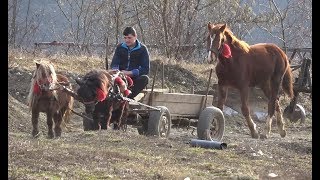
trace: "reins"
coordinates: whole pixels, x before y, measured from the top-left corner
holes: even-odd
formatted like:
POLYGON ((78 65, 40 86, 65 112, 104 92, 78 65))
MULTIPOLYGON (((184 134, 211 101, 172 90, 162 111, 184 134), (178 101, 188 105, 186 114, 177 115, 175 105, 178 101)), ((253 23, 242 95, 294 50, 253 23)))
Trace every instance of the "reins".
POLYGON ((226 42, 222 42, 219 48, 217 49, 213 49, 212 46, 214 38, 213 40, 212 35, 210 35, 210 44, 208 52, 209 51, 208 59, 211 55, 211 52, 214 52, 218 56, 222 54, 222 50, 225 43, 226 42))

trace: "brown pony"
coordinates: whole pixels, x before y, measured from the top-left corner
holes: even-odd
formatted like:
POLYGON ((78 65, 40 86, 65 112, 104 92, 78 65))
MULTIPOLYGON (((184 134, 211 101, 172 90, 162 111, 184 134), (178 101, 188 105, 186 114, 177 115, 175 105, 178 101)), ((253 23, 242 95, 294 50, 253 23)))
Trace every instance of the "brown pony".
POLYGON ((265 131, 260 136, 262 138, 268 138, 271 130, 272 118, 276 111, 276 116, 279 133, 282 137, 286 137, 286 131, 285 129, 279 102, 279 93, 281 86, 284 92, 291 98, 293 97, 293 91, 292 74, 288 59, 285 53, 277 46, 275 44, 261 43, 249 46, 247 43, 236 38, 230 30, 225 24, 213 24, 209 22, 208 26, 207 49, 209 53, 208 59, 212 62, 215 58, 219 60, 216 66, 216 74, 218 78, 218 108, 222 109, 227 97, 227 92, 229 87, 235 88, 240 91, 241 101, 242 104, 241 109, 253 138, 260 138, 256 126, 251 117, 248 105, 248 99, 249 87, 260 87, 268 99, 268 116, 266 122, 265 131))
POLYGON ((50 62, 44 61, 40 62, 36 62, 36 68, 30 85, 31 85, 28 97, 28 104, 32 112, 32 123, 33 127, 32 134, 33 137, 37 137, 40 135, 38 127, 38 120, 40 112, 46 113, 47 117, 48 133, 48 138, 59 137, 61 136, 61 123, 69 123, 71 110, 73 106, 73 97, 72 97, 64 92, 59 88, 60 83, 71 89, 71 86, 69 82, 68 78, 60 74, 56 74, 53 66, 50 62), (53 131, 53 119, 55 124, 54 129, 54 134, 53 131))
POLYGON ((76 79, 77 84, 80 86, 77 91, 77 95, 80 102, 82 102, 85 106, 85 111, 87 115, 93 118, 93 122, 88 123, 84 123, 84 130, 90 130, 107 129, 110 127, 110 123, 113 123, 113 129, 118 129, 122 128, 124 130, 124 125, 126 125, 126 121, 128 110, 128 102, 121 99, 121 95, 124 91, 124 89, 117 85, 114 81, 119 80, 124 83, 121 79, 114 77, 111 72, 103 69, 93 70, 84 75, 83 79, 76 79))

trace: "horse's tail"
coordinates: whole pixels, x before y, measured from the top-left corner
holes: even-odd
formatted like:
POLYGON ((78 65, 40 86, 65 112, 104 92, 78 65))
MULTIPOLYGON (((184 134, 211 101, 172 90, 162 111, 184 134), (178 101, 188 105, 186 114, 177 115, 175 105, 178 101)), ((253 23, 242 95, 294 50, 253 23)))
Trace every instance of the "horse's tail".
POLYGON ((293 98, 294 94, 293 89, 293 78, 292 71, 290 66, 288 66, 283 78, 282 82, 282 86, 283 90, 285 93, 286 94, 291 98, 293 98))
POLYGON ((67 124, 71 123, 70 122, 72 109, 73 109, 74 99, 73 97, 70 97, 70 101, 69 102, 66 110, 63 117, 63 121, 67 124))

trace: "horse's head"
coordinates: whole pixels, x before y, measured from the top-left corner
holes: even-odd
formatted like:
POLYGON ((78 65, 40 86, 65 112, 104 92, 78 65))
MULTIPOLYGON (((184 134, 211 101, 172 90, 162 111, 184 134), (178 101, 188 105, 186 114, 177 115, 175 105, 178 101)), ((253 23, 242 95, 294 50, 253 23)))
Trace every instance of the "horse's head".
POLYGON ((79 99, 86 107, 86 112, 92 112, 95 105, 97 103, 106 99, 108 95, 109 89, 110 80, 111 76, 107 73, 105 71, 101 71, 93 70, 88 73, 81 79, 77 79, 75 80, 79 86, 77 93, 79 99))
POLYGON ((38 93, 46 91, 49 91, 51 86, 57 81, 57 77, 53 66, 50 62, 36 62, 36 70, 33 77, 33 87, 34 85, 33 91, 38 94, 38 93))
POLYGON ((227 26, 225 25, 227 24, 216 24, 216 25, 209 22, 208 25, 208 30, 207 43, 208 59, 209 63, 213 63, 213 61, 217 59, 220 53, 221 54, 222 52, 224 43, 226 40, 225 31, 227 26))
POLYGON ((54 68, 51 62, 45 61, 36 61, 36 69, 34 72, 30 86, 30 89, 28 97, 28 103, 31 108, 33 104, 33 100, 35 96, 39 96, 46 95, 44 96, 51 95, 56 95, 56 92, 51 90, 50 88, 57 82, 57 76, 55 72, 54 68))

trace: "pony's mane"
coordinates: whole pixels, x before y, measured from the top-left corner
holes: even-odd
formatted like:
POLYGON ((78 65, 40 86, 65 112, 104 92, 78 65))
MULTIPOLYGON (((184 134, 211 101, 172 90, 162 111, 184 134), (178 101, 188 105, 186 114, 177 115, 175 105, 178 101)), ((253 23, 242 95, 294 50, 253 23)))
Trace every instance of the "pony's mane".
MULTIPOLYGON (((33 76, 30 84, 30 88, 27 100, 27 103, 31 109, 35 101, 34 100, 35 96, 37 96, 34 92, 34 87, 35 83, 41 84, 40 83, 40 79, 41 81, 42 77, 47 77, 47 79, 48 81, 50 76, 52 79, 52 83, 57 83, 57 76, 54 68, 51 62, 46 61, 42 60, 43 61, 36 61, 37 67, 33 74, 33 76)), ((57 96, 55 92, 54 91, 54 95, 57 96)))
POLYGON ((88 87, 95 88, 99 88, 103 90, 103 91, 107 93, 108 91, 107 87, 109 87, 109 83, 111 82, 111 76, 106 70, 100 69, 98 70, 93 70, 87 73, 83 78, 83 79, 88 87))
POLYGON ((241 49, 247 53, 248 51, 249 53, 250 45, 244 41, 240 40, 236 37, 233 34, 229 28, 227 27, 225 30, 225 34, 227 37, 228 35, 231 40, 231 43, 232 45, 241 49))

